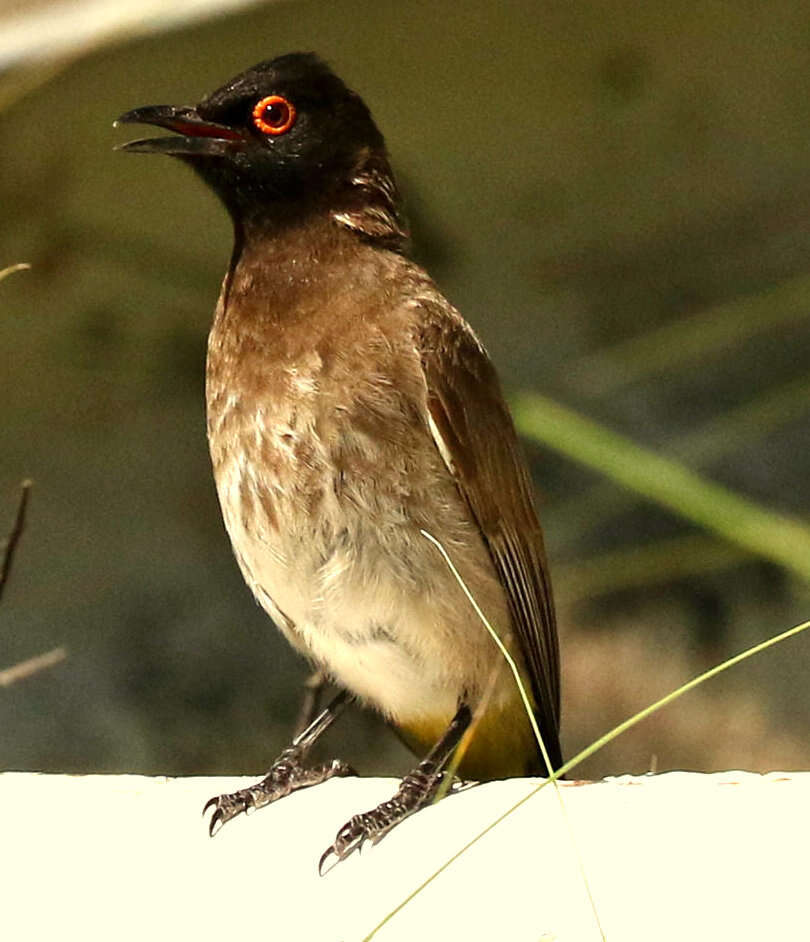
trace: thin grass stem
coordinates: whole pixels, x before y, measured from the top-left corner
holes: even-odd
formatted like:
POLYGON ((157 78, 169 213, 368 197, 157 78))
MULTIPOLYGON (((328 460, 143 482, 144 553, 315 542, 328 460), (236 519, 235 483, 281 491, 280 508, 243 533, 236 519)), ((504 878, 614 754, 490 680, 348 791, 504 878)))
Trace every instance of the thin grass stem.
POLYGON ((499 816, 472 838, 421 883, 377 924, 362 941, 368 942, 407 905, 450 866, 491 831, 549 784, 570 771, 624 732, 701 684, 741 662, 810 628, 810 621, 806 621, 749 648, 694 678, 618 725, 568 761, 563 766, 499 816))
MULTIPOLYGON (((428 532, 422 529, 420 533, 436 547, 479 618, 486 628, 508 665, 511 671, 522 700, 523 706, 530 723, 547 769, 551 771, 552 765, 527 692, 516 663, 511 654, 480 607, 442 544, 428 532)), ((600 936, 604 942, 605 937, 577 841, 557 780, 553 778, 555 790, 565 825, 576 856, 578 866, 600 936)))

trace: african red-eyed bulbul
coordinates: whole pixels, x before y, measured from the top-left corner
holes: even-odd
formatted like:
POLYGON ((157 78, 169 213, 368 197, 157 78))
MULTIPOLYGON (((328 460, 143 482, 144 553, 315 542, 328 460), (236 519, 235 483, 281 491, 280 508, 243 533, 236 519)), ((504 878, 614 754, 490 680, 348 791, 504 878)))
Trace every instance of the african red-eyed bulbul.
POLYGON ((518 662, 553 768, 559 767, 559 654, 549 574, 526 468, 493 366, 475 333, 408 253, 408 234, 384 142, 364 102, 314 55, 295 53, 261 63, 232 79, 195 107, 151 106, 128 111, 118 121, 152 124, 176 134, 124 144, 125 151, 174 155, 190 165, 217 193, 232 217, 236 239, 209 336, 206 381, 208 439, 222 513, 238 564, 254 595, 294 647, 311 660, 341 691, 253 787, 212 799, 211 833, 243 811, 352 770, 344 762, 306 766, 309 749, 351 696, 377 709, 415 751, 430 750, 390 801, 347 822, 323 857, 343 858, 366 839, 376 840, 403 818, 431 801, 457 750, 458 773, 478 780, 546 772, 515 682, 498 649, 426 532, 441 542, 471 592, 518 662))

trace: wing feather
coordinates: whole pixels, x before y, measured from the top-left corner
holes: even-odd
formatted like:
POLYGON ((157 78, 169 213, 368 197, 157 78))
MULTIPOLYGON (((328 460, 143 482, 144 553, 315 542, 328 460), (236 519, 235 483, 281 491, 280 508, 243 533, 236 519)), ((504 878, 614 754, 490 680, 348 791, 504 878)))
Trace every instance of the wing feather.
POLYGON ((560 690, 559 652, 554 608, 541 528, 535 511, 530 482, 514 427, 491 361, 469 326, 449 305, 426 305, 420 340, 420 349, 428 393, 429 426, 438 448, 480 528, 497 573, 507 595, 517 641, 528 673, 541 731, 553 765, 558 768, 562 761, 559 740, 560 690))

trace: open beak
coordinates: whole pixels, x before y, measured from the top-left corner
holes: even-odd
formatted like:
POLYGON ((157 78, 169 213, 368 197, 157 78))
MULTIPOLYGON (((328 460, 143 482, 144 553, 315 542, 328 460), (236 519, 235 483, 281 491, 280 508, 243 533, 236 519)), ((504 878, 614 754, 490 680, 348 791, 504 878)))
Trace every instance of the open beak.
POLYGON ((160 105, 137 108, 122 115, 114 122, 114 127, 126 123, 149 124, 175 132, 176 136, 170 136, 136 140, 119 145, 114 149, 140 153, 158 153, 179 156, 224 156, 242 148, 247 142, 247 136, 226 126, 203 120, 194 108, 160 105))

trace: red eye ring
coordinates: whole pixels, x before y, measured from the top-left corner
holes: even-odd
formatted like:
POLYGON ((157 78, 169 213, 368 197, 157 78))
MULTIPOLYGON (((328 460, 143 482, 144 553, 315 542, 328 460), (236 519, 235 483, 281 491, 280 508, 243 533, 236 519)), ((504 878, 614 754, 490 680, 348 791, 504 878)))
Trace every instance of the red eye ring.
POLYGON ((263 133, 276 136, 286 133, 294 124, 296 117, 296 110, 293 104, 284 97, 277 95, 270 95, 257 102, 252 113, 254 124, 263 133))

